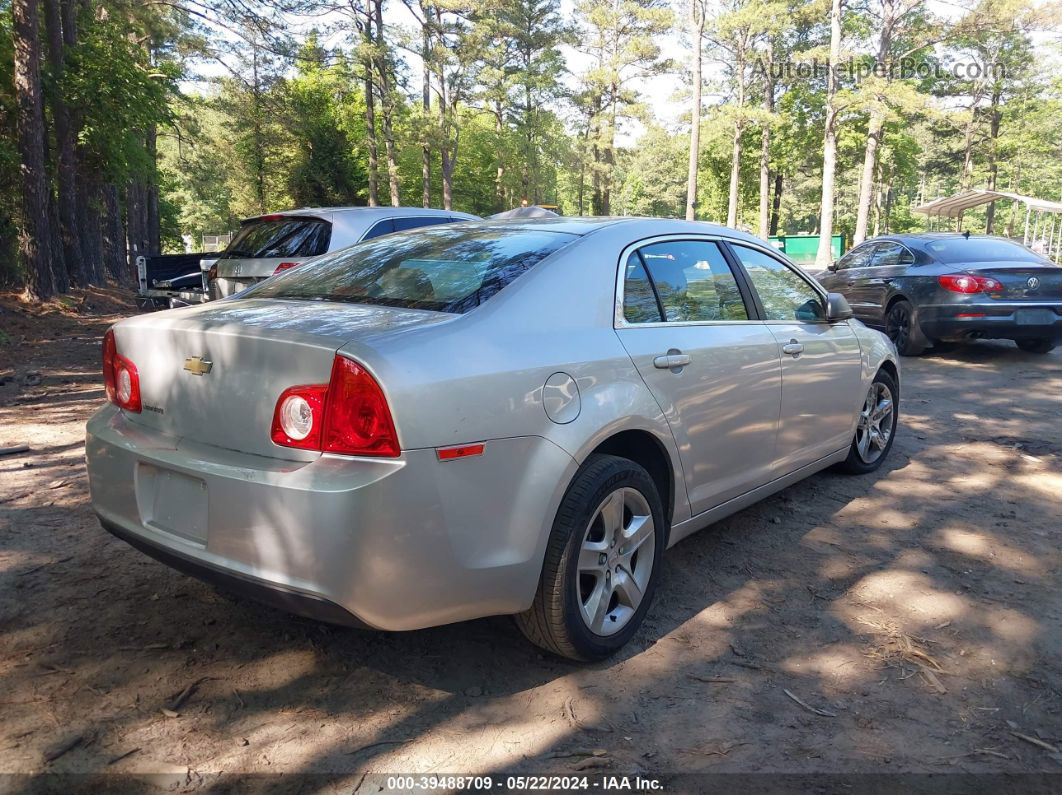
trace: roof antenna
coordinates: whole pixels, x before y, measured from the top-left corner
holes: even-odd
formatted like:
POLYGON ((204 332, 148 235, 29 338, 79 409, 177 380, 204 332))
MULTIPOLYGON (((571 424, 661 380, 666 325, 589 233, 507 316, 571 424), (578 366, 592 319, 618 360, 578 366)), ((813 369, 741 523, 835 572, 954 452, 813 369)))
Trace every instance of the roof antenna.
POLYGON ((968 229, 963 231, 963 237, 968 240, 970 237, 970 232, 968 229))

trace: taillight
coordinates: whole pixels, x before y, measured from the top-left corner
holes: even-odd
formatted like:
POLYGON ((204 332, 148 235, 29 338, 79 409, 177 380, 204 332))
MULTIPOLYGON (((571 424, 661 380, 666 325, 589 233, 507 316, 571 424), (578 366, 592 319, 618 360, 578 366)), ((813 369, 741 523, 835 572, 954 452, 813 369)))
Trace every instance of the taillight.
POLYGON ((118 353, 113 330, 108 330, 105 334, 103 342, 103 374, 106 395, 109 401, 130 412, 139 413, 142 409, 138 371, 132 362, 118 353))
POLYGON ((272 441, 278 445, 303 449, 320 450, 320 443, 324 419, 324 407, 329 385, 293 386, 283 392, 277 402, 271 432, 272 441))
POLYGON ((384 457, 398 457, 400 453, 397 435, 387 401, 379 385, 365 369, 353 361, 337 355, 334 360, 329 384, 291 387, 282 393, 276 404, 271 433, 272 442, 282 446, 348 455, 384 457))
POLYGON ((218 277, 218 266, 216 262, 211 265, 207 273, 207 279, 208 283, 215 281, 218 277))
POLYGON ((1003 286, 997 279, 969 274, 946 274, 938 277, 939 284, 946 289, 955 292, 966 294, 974 294, 984 292, 995 292, 1003 290, 1003 286))
POLYGON ((303 263, 297 262, 281 262, 276 268, 272 274, 275 275, 287 270, 298 266, 303 263))

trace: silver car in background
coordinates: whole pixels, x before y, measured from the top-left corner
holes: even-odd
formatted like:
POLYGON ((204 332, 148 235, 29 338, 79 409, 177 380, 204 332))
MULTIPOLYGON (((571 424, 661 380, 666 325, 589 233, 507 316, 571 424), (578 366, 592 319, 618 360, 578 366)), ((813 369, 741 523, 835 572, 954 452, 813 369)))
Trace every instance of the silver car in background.
POLYGON ((240 230, 216 260, 205 260, 207 288, 211 299, 226 297, 247 288, 275 274, 302 264, 310 258, 341 249, 361 241, 400 231, 438 224, 478 219, 473 215, 458 212, 421 208, 393 207, 337 207, 333 208, 305 208, 252 217, 241 222, 240 230))
POLYGON ((884 335, 853 320, 848 305, 751 235, 709 224, 651 219, 563 219, 445 224, 364 242, 253 287, 232 300, 131 318, 116 324, 104 338, 104 375, 110 402, 87 423, 87 456, 93 506, 106 530, 179 569, 306 616, 386 630, 409 630, 496 614, 513 614, 529 639, 558 654, 581 660, 602 659, 632 638, 650 605, 665 549, 707 525, 830 465, 865 474, 882 465, 897 429, 899 378, 896 350, 884 335))

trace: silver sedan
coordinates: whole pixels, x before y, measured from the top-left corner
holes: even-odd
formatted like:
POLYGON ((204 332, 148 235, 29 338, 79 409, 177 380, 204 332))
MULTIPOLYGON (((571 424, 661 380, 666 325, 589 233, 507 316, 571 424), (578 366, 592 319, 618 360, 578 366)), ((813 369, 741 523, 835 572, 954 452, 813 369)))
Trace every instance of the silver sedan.
POLYGON ((329 621, 387 630, 408 630, 489 615, 512 614, 529 639, 560 655, 589 661, 612 653, 633 637, 651 604, 665 549, 708 525, 830 465, 861 474, 880 467, 894 441, 899 393, 897 354, 887 337, 854 321, 848 306, 755 237, 709 224, 647 219, 557 219, 433 226, 358 244, 215 303, 130 318, 115 325, 104 338, 104 375, 109 401, 88 423, 87 455, 93 505, 105 529, 176 568, 283 608, 329 621))

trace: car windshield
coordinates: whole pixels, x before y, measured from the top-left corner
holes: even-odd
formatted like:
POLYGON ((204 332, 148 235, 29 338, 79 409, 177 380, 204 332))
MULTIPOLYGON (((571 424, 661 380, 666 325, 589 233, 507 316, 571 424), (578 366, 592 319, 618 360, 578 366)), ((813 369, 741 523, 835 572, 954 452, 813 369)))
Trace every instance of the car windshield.
POLYGON ((302 267, 285 272, 243 293, 244 298, 272 298, 360 303, 463 313, 475 308, 547 256, 576 239, 575 235, 522 228, 470 226, 429 227, 366 241, 318 259, 302 267))
POLYGON ((301 257, 309 257, 326 253, 331 235, 331 223, 320 219, 296 216, 275 216, 267 218, 252 219, 243 223, 240 230, 218 259, 226 259, 301 257))
POLYGON ((1043 258, 1015 242, 990 238, 956 237, 927 242, 924 247, 937 260, 944 263, 1003 261, 1043 262, 1043 258))

